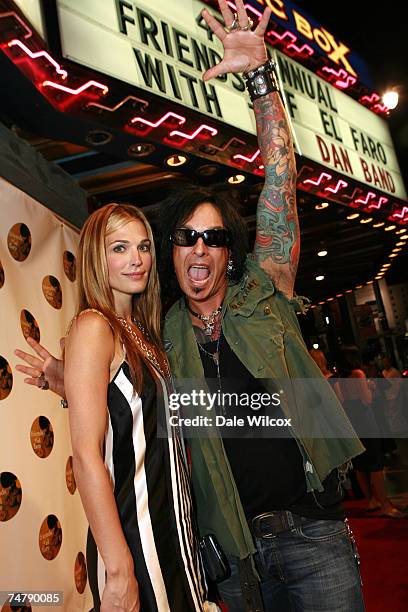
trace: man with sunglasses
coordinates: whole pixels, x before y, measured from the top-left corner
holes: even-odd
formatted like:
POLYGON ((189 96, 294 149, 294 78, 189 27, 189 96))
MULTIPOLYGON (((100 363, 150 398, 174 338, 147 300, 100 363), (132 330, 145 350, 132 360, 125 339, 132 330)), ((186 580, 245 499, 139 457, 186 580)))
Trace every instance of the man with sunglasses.
MULTIPOLYGON (((243 72, 254 106, 259 146, 265 169, 265 183, 257 207, 255 247, 250 257, 246 253, 246 232, 235 203, 219 190, 188 188, 166 200, 162 207, 161 234, 162 277, 164 288, 174 297, 181 289, 182 295, 166 316, 164 341, 177 389, 182 390, 186 381, 204 380, 210 392, 256 393, 276 390, 273 379, 322 377, 304 345, 295 311, 304 309, 303 300, 294 297, 293 290, 298 262, 300 239, 296 208, 296 165, 290 129, 280 98, 272 63, 268 62, 263 37, 271 12, 267 8, 254 32, 241 0, 236 0, 237 14, 233 14, 224 0, 219 0, 226 30, 204 9, 203 18, 225 47, 223 60, 204 74, 204 81, 229 72, 243 72)), ((308 394, 281 408, 280 416, 301 421, 307 431, 315 431, 315 439, 288 434, 282 437, 228 437, 191 435, 189 443, 200 536, 214 535, 229 559, 232 575, 219 582, 218 591, 231 612, 251 610, 361 612, 364 608, 356 552, 341 506, 340 467, 363 450, 333 393, 327 392, 321 410, 325 420, 336 422, 345 439, 325 438, 313 420, 317 395, 308 394)), ((240 414, 238 404, 232 411, 240 414)))
MULTIPOLYGON (((167 314, 164 330, 164 341, 176 385, 180 388, 186 379, 201 379, 215 392, 222 390, 254 393, 276 391, 274 380, 323 378, 318 368, 309 355, 302 338, 295 311, 304 309, 302 300, 293 296, 300 241, 295 201, 296 191, 296 167, 289 125, 279 96, 273 65, 268 61, 263 38, 271 12, 267 9, 254 31, 241 0, 236 0, 237 14, 231 12, 225 0, 218 0, 226 29, 204 9, 204 19, 224 46, 224 59, 204 74, 205 81, 228 72, 243 72, 254 107, 259 145, 265 169, 265 184, 258 203, 255 248, 247 257, 246 230, 233 201, 219 190, 187 189, 162 204, 162 282, 173 293, 181 290, 182 296, 167 314)), ((326 439, 315 418, 316 394, 282 405, 282 417, 299 419, 307 430, 316 432, 313 438, 298 436, 234 439, 211 436, 191 437, 188 443, 191 456, 192 476, 200 536, 214 536, 229 559, 231 574, 216 567, 218 589, 230 612, 257 611, 361 612, 364 608, 355 551, 340 506, 340 483, 337 469, 363 450, 333 393, 319 407, 326 422, 334 421, 341 438, 326 439)), ((46 372, 51 389, 63 397, 62 363, 54 359, 43 347, 30 341, 41 360, 19 352, 19 356, 46 372)), ((30 378, 30 384, 38 384, 38 379, 30 378)), ((29 375, 33 368, 22 368, 29 375)))

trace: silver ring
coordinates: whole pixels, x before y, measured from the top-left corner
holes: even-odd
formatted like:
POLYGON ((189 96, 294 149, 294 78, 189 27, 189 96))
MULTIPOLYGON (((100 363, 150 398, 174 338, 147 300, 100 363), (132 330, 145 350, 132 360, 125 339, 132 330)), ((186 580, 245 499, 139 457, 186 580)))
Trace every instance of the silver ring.
POLYGON ((235 30, 240 29, 238 19, 238 14, 236 13, 234 13, 233 17, 233 21, 230 27, 226 26, 225 28, 228 33, 230 33, 235 30))
POLYGON ((48 390, 49 388, 49 382, 45 379, 45 375, 43 371, 41 371, 39 375, 38 377, 37 375, 37 379, 39 382, 38 387, 42 390, 48 390))
POLYGON ((243 31, 247 31, 252 29, 254 23, 252 19, 248 17, 248 21, 246 26, 242 27, 240 26, 239 30, 240 28, 243 31))

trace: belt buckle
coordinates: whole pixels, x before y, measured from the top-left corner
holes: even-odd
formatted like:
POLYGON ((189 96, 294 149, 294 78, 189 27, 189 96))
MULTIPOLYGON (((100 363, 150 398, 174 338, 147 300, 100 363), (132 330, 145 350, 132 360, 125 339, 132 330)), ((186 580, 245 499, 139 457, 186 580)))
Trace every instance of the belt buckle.
POLYGON ((260 526, 263 520, 267 518, 271 518, 279 513, 276 512, 268 512, 258 515, 252 519, 252 526, 255 536, 264 539, 268 539, 276 537, 277 533, 273 532, 269 533, 262 533, 260 526))

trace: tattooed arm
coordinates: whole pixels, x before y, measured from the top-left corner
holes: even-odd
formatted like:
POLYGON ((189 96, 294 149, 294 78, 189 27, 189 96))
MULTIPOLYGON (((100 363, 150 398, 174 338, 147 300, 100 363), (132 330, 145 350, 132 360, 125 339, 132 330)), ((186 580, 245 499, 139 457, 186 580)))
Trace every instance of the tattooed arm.
POLYGON ((265 168, 265 183, 257 206, 256 233, 254 258, 273 280, 276 287, 290 298, 293 296, 293 290, 299 258, 300 242, 299 226, 296 208, 296 169, 294 151, 290 129, 284 108, 278 93, 274 92, 256 100, 254 104, 259 145, 265 168))
MULTIPOLYGON (((288 296, 292 297, 299 254, 299 230, 295 204, 296 188, 296 167, 290 130, 285 111, 278 93, 274 92, 256 100, 254 104, 259 144, 266 173, 265 185, 258 204, 256 241, 253 256, 270 276, 278 288, 288 296)), ((264 36, 271 12, 270 8, 266 8, 255 30, 248 29, 248 19, 243 0, 235 0, 237 15, 233 14, 225 0, 218 0, 225 25, 229 28, 229 34, 222 26, 205 8, 202 14, 209 27, 225 48, 222 61, 205 72, 203 77, 205 81, 223 74, 251 71, 266 62, 267 54, 264 42, 264 36), (238 18, 239 28, 231 28, 238 18)))

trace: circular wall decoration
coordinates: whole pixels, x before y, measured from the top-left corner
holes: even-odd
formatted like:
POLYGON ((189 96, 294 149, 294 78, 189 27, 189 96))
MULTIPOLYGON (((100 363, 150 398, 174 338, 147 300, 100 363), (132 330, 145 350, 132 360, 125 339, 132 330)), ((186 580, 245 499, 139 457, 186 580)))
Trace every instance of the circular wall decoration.
POLYGON ((10 393, 12 389, 13 383, 13 377, 12 372, 10 366, 5 358, 0 355, 0 400, 7 398, 10 393))
POLYGON ((60 284, 57 278, 53 276, 49 275, 44 278, 42 282, 42 289, 44 296, 49 304, 56 309, 61 309, 62 305, 62 293, 60 284))
POLYGON ((0 472, 0 521, 8 521, 16 515, 20 507, 22 499, 22 492, 21 485, 17 477, 12 472, 0 472))
POLYGON ((87 571, 85 558, 83 553, 79 552, 76 558, 74 570, 75 585, 77 590, 81 595, 84 591, 86 586, 87 580, 87 571))
POLYGON ((31 313, 27 309, 22 309, 20 316, 20 322, 23 335, 26 340, 29 336, 38 342, 40 341, 40 330, 37 322, 31 313))
POLYGON ((39 416, 32 424, 30 432, 30 438, 32 447, 36 455, 41 458, 45 458, 49 456, 53 448, 54 440, 54 435, 52 426, 48 418, 44 416, 39 416))
POLYGON ((68 279, 72 282, 74 282, 76 278, 76 259, 74 255, 69 251, 64 251, 63 256, 63 266, 64 272, 68 279))
POLYGON ((2 288, 3 287, 5 278, 4 269, 0 260, 0 288, 2 288))
POLYGON ((41 553, 45 559, 50 560, 54 559, 58 554, 61 547, 62 539, 62 531, 60 523, 58 519, 55 515, 51 514, 45 518, 41 526, 39 534, 39 546, 41 553))
POLYGON ((68 490, 72 496, 75 492, 76 488, 76 483, 74 474, 73 469, 73 463, 72 456, 70 456, 67 461, 66 466, 65 474, 66 478, 66 483, 68 490))
POLYGON ((20 262, 25 260, 28 256, 31 250, 31 234, 28 226, 23 223, 18 223, 13 225, 8 234, 7 241, 8 248, 11 255, 15 260, 20 262))
POLYGON ((26 605, 22 604, 21 606, 19 605, 11 605, 7 603, 1 608, 1 612, 32 612, 32 609, 30 605, 26 605))

